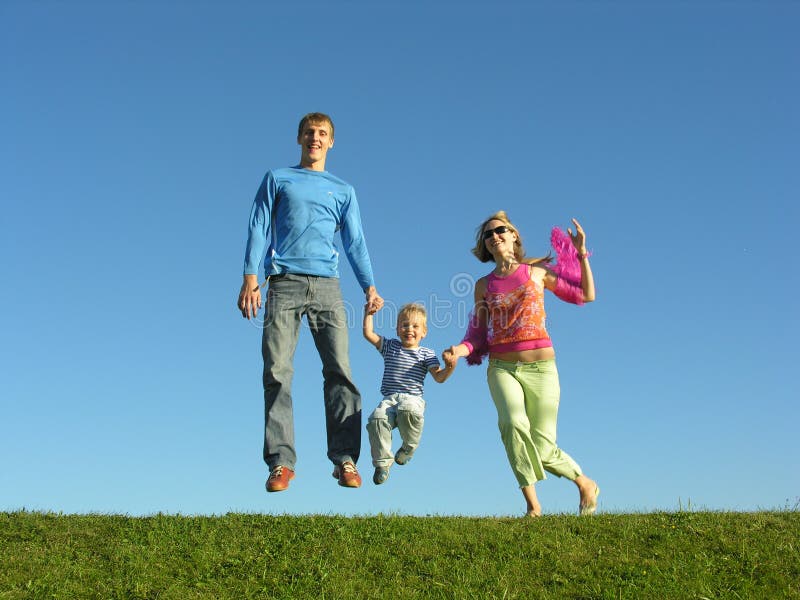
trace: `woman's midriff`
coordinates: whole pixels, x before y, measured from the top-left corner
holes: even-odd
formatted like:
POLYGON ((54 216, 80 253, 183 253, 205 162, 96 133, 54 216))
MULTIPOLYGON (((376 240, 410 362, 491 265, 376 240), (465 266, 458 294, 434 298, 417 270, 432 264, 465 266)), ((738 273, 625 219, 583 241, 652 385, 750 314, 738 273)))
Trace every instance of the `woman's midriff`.
POLYGON ((495 352, 490 353, 489 357, 500 360, 514 362, 523 362, 525 363, 553 359, 555 358, 555 353, 553 347, 542 348, 512 352, 497 353, 495 352))

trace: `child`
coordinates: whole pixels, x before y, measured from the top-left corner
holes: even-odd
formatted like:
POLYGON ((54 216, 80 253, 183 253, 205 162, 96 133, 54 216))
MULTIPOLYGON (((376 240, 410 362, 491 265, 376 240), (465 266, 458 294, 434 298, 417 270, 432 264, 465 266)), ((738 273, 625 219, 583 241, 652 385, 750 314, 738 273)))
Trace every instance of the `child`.
POLYGON ((367 427, 371 449, 372 461, 375 468, 373 482, 378 486, 387 480, 392 462, 403 465, 410 460, 420 441, 424 419, 423 415, 425 404, 422 394, 425 375, 429 372, 438 383, 443 383, 454 370, 455 365, 441 368, 439 359, 431 349, 418 345, 427 333, 425 308, 418 304, 406 304, 399 311, 397 322, 397 334, 399 338, 388 339, 376 334, 373 329, 373 317, 366 305, 363 323, 363 336, 380 351, 384 358, 384 371, 381 389, 384 398, 368 419, 367 427), (393 457, 391 450, 393 430, 396 426, 399 430, 403 444, 393 457))

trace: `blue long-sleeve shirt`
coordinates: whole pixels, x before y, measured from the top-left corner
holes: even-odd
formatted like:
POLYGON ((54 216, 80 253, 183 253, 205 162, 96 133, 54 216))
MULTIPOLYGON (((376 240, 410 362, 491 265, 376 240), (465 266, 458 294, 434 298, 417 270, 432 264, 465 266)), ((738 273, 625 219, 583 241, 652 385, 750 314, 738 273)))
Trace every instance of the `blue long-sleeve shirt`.
POLYGON ((259 266, 266 253, 264 268, 266 276, 285 273, 304 274, 338 278, 338 252, 334 243, 335 232, 339 230, 344 251, 363 290, 374 285, 374 278, 362 226, 354 187, 326 171, 315 171, 296 166, 269 171, 264 178, 254 199, 249 222, 249 232, 244 263, 244 274, 257 274, 259 266))

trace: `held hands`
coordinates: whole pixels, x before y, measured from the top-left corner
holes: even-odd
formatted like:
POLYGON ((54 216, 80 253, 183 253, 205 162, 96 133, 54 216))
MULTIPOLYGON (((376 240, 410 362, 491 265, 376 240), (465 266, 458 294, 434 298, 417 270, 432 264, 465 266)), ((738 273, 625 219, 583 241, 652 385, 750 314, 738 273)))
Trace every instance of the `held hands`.
POLYGON ((378 293, 375 286, 370 286, 365 290, 366 302, 365 310, 367 314, 373 315, 384 306, 384 300, 378 293))
POLYGON ((451 346, 451 347, 442 352, 442 358, 445 364, 448 369, 454 369, 459 358, 469 356, 470 351, 466 345, 462 343, 451 346))
POLYGON ((575 227, 575 233, 573 234, 572 228, 568 228, 567 231, 571 240, 579 255, 584 255, 587 253, 585 232, 577 220, 573 218, 572 221, 575 227))
POLYGON ((458 359, 458 355, 456 353, 456 346, 452 346, 442 352, 442 358, 444 362, 447 369, 450 370, 454 369, 456 365, 458 359))
POLYGON ((456 366, 457 358, 452 352, 453 346, 449 349, 443 351, 442 356, 444 363, 444 368, 440 367, 436 372, 432 371, 434 378, 437 382, 442 383, 447 380, 454 371, 456 366))

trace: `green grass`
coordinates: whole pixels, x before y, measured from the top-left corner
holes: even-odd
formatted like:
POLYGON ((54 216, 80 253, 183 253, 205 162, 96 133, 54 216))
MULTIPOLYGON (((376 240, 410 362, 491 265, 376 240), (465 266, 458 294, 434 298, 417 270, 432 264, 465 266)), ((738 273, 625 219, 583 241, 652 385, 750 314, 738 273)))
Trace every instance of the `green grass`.
POLYGON ((347 599, 358 598, 656 598, 661 599, 800 598, 800 512, 786 511, 746 513, 700 512, 598 515, 594 517, 548 516, 538 519, 380 516, 373 517, 228 515, 216 517, 156 516, 61 515, 25 512, 0 513, 0 599, 37 598, 168 598, 172 599, 271 598, 347 599))

